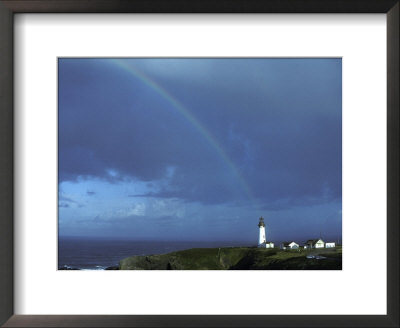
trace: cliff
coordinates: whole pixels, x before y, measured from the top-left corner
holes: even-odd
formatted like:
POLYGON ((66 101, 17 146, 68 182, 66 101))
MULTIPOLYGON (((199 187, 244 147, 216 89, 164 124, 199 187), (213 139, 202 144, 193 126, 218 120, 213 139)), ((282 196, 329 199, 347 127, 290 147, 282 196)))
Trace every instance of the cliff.
POLYGON ((292 251, 285 251, 277 249, 269 249, 238 247, 229 247, 224 248, 196 248, 159 255, 139 256, 134 256, 126 258, 120 261, 119 266, 119 270, 325 270, 341 270, 342 266, 342 252, 341 248, 331 249, 292 251), (322 255, 324 258, 306 258, 311 255, 322 255))

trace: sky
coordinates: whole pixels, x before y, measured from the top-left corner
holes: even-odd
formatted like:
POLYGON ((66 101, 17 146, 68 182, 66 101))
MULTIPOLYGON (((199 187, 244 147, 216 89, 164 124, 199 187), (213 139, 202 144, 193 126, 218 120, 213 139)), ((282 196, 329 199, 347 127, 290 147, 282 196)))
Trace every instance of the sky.
POLYGON ((258 218, 263 215, 266 225, 267 240, 303 242, 308 239, 340 240, 342 232, 342 70, 341 58, 284 59, 262 58, 138 58, 127 59, 107 58, 60 58, 58 64, 58 139, 59 235, 139 240, 186 241, 222 241, 234 244, 258 243, 258 218))

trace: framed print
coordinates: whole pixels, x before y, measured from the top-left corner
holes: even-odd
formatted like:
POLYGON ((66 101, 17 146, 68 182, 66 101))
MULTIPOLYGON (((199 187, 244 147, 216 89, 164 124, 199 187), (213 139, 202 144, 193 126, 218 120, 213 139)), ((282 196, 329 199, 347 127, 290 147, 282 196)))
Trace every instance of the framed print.
POLYGON ((173 58, 90 58, 58 57, 58 126, 58 171, 59 197, 58 220, 58 270, 342 270, 341 199, 341 112, 341 58, 173 58), (291 94, 289 103, 276 104, 269 99, 283 91, 291 94), (296 205, 296 214, 301 220, 292 220, 293 203, 295 199, 303 205, 296 205), (321 95, 319 100, 309 101, 309 94, 321 95), (289 83, 301 77, 302 83, 289 83), (266 174, 266 166, 275 174, 266 174), (302 139, 298 144, 287 140, 302 139), (256 217, 261 210, 266 217, 256 217), (319 191, 322 185, 326 185, 325 192, 319 191), (85 94, 93 94, 84 102, 85 94), (119 163, 129 163, 124 169, 119 163))
POLYGON ((171 2, 101 1, 79 2, 57 1, 1 1, 1 120, 0 323, 5 326, 264 326, 268 327, 329 326, 398 326, 398 249, 399 57, 399 1, 301 2, 290 0, 281 2, 171 2))

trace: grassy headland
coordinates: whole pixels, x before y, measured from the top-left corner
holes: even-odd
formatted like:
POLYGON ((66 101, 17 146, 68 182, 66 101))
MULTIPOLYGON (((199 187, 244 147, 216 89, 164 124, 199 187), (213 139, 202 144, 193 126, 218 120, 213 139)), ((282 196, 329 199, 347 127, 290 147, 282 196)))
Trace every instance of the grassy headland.
POLYGON ((119 270, 342 270, 342 247, 327 249, 297 250, 281 250, 277 248, 270 249, 243 247, 225 247, 223 248, 196 248, 159 255, 139 256, 134 256, 126 258, 120 261, 119 266, 119 270), (325 258, 319 259, 306 257, 311 255, 316 256, 320 255, 325 258))

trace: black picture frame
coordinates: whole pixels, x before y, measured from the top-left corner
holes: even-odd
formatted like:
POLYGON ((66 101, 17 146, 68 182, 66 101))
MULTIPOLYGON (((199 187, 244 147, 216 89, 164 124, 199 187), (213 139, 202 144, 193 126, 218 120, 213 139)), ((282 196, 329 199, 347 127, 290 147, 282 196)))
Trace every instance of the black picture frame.
POLYGON ((165 327, 173 326, 178 327, 320 327, 399 327, 399 153, 399 7, 399 0, 87 0, 0 0, 0 324, 6 327, 165 327), (13 64, 13 18, 15 13, 385 13, 387 17, 387 315, 293 315, 289 316, 275 315, 262 316, 186 315, 116 315, 14 315, 13 278, 13 252, 14 178, 13 64))

